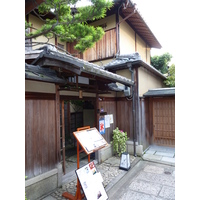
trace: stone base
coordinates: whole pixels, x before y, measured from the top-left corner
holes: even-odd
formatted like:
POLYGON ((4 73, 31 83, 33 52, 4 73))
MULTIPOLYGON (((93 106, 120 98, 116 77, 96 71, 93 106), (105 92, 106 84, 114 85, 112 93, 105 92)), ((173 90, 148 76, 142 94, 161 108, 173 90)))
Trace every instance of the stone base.
POLYGON ((25 181, 25 190, 27 199, 35 200, 38 199, 43 196, 46 195, 51 192, 58 187, 60 187, 62 184, 62 166, 60 163, 56 168, 52 170, 35 177, 25 181))
POLYGON ((101 149, 96 152, 96 156, 95 156, 98 161, 98 163, 102 163, 103 162, 109 158, 113 156, 113 152, 112 145, 110 144, 108 144, 108 146, 101 149))
MULTIPOLYGON (((109 158, 113 156, 113 146, 110 144, 108 144, 108 146, 101 149, 96 152, 95 153, 95 158, 98 162, 99 164, 103 162, 109 158)), ((127 148, 127 152, 131 155, 133 155, 134 154, 133 141, 128 141, 126 142, 127 148)), ((143 154, 143 145, 138 145, 137 141, 136 143, 136 153, 138 156, 142 156, 143 154)))
MULTIPOLYGON (((134 146, 133 141, 128 141, 126 142, 127 148, 127 152, 132 155, 134 154, 134 146)), ((136 153, 138 156, 142 156, 143 154, 143 145, 138 145, 137 141, 136 143, 136 153)))

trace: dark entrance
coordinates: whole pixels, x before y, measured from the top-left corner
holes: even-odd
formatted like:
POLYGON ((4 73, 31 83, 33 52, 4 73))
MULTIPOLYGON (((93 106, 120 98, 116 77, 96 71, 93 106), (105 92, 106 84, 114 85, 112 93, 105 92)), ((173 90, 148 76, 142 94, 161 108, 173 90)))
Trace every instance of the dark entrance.
POLYGON ((65 172, 66 162, 68 162, 68 158, 69 159, 77 154, 76 143, 76 141, 73 135, 73 132, 77 131, 77 127, 78 128, 85 126, 95 127, 95 119, 94 102, 91 100, 67 100, 69 101, 63 100, 62 99, 60 109, 61 109, 60 130, 61 153, 61 160, 63 167, 63 171, 65 175, 65 172))

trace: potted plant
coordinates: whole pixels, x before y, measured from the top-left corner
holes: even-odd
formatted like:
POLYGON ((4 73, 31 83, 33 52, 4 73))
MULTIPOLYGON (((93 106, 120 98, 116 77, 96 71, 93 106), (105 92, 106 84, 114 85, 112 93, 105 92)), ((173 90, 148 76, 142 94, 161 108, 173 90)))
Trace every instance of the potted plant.
POLYGON ((118 127, 114 130, 113 131, 113 141, 110 143, 113 144, 113 149, 115 153, 118 153, 116 154, 120 157, 122 153, 126 152, 126 142, 128 139, 127 134, 128 133, 121 130, 120 131, 118 127))

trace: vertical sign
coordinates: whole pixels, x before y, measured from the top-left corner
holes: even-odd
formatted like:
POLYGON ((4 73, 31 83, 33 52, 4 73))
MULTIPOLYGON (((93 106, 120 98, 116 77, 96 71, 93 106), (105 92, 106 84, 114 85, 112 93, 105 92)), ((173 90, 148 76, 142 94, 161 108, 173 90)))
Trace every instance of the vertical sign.
POLYGON ((104 117, 101 117, 99 120, 99 130, 100 134, 105 134, 105 121, 104 117))
POLYGON ((110 115, 105 115, 105 128, 109 128, 110 126, 110 115))

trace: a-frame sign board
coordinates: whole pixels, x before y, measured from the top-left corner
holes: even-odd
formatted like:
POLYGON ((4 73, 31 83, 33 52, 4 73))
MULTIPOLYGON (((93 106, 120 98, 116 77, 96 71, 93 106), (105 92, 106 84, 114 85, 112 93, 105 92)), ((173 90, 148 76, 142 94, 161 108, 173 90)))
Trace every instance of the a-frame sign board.
MULTIPOLYGON (((78 170, 80 166, 79 163, 79 152, 80 154, 79 148, 79 144, 88 156, 88 164, 90 161, 90 154, 98 150, 103 148, 109 144, 106 141, 96 128, 84 128, 84 127, 80 129, 80 131, 73 132, 73 134, 75 137, 77 141, 77 168, 78 170), (82 129, 84 130, 81 130, 82 129)), ((73 200, 81 200, 84 198, 84 194, 81 194, 81 186, 79 181, 77 178, 77 190, 75 196, 66 192, 63 193, 62 196, 68 199, 73 200)))
POLYGON ((103 179, 100 172, 96 169, 94 162, 93 161, 88 164, 76 170, 76 173, 82 187, 82 189, 84 193, 87 200, 107 200, 108 198, 107 194, 103 185, 103 179))

